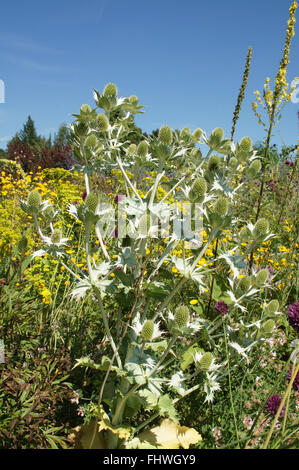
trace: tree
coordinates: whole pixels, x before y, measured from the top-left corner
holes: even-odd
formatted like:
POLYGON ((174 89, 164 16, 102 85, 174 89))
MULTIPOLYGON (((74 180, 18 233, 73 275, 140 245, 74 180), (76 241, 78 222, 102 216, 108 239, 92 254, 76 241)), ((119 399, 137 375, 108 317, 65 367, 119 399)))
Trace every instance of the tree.
POLYGON ((23 129, 19 132, 18 136, 21 142, 24 144, 30 145, 32 148, 37 149, 41 147, 41 138, 37 133, 34 122, 31 117, 30 115, 29 115, 26 123, 24 124, 23 129))
POLYGON ((70 143, 70 131, 68 125, 65 123, 63 123, 59 128, 58 133, 55 135, 54 139, 54 143, 57 144, 69 145, 70 143))

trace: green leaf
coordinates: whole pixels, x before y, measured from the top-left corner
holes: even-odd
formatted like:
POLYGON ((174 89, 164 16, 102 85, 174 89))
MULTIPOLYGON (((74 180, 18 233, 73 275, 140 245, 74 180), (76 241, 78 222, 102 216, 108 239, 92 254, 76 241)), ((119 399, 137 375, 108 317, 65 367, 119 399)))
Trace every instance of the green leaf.
POLYGON ((163 395, 159 398, 158 403, 158 408, 159 412, 162 417, 167 417, 173 420, 173 421, 177 421, 177 412, 173 404, 173 400, 168 396, 170 395, 163 395))
POLYGON ((138 394, 141 398, 143 402, 143 406, 145 410, 151 410, 156 408, 158 402, 158 398, 156 394, 151 391, 147 389, 143 389, 138 392, 138 394))
POLYGON ((182 356, 182 359, 180 364, 182 371, 184 371, 194 362, 193 355, 197 352, 201 352, 202 350, 198 345, 197 343, 196 343, 186 350, 182 356))
POLYGON ((167 349, 167 340, 160 340, 162 341, 147 343, 145 343, 144 349, 150 349, 155 352, 159 352, 163 351, 167 349))

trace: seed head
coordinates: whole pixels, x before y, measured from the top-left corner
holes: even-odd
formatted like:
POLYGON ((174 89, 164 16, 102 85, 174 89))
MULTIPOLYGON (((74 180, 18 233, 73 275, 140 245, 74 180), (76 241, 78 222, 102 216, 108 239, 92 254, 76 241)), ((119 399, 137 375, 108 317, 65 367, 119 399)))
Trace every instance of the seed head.
POLYGON ((207 188, 207 184, 206 180, 202 177, 200 177, 195 180, 195 181, 192 188, 192 192, 195 198, 198 202, 203 202, 207 188))
POLYGON ((154 323, 152 320, 147 320, 144 324, 141 333, 142 338, 146 341, 150 341, 152 338, 154 331, 154 323))
POLYGON ((176 323, 179 328, 182 328, 186 326, 189 319, 189 308, 186 306, 180 306, 176 309, 174 318, 176 323))
POLYGON ((85 204, 89 211, 93 214, 95 214, 98 205, 99 199, 98 195, 96 192, 92 192, 88 194, 85 200, 85 204))
POLYGON ((145 141, 141 141, 138 145, 137 150, 137 154, 142 157, 145 157, 147 155, 148 151, 148 143, 145 141))
POLYGON ((269 225, 268 221, 264 218, 262 218, 257 221, 253 230, 253 234, 255 238, 264 238, 269 230, 269 225))
POLYGON ((110 97, 114 97, 116 98, 118 93, 116 85, 112 83, 110 83, 106 85, 103 92, 103 96, 108 99, 112 98, 110 97))
POLYGON ((232 157, 229 161, 229 167, 233 169, 237 167, 238 163, 238 160, 234 157, 232 157))
POLYGON ((203 131, 201 130, 203 129, 198 128, 193 132, 193 136, 198 142, 200 139, 203 131))
POLYGON ((173 138, 172 133, 172 132, 169 126, 162 126, 159 131, 158 137, 159 139, 163 144, 167 145, 171 144, 173 138))
POLYGON ((208 170, 211 172, 217 171, 220 166, 221 163, 220 158, 218 155, 215 154, 211 156, 208 163, 208 170))
POLYGON ((107 116, 105 114, 101 113, 97 115, 97 121, 98 127, 100 131, 105 132, 107 131, 109 126, 109 122, 107 116))
POLYGON ((228 200, 224 197, 220 197, 216 202, 214 206, 214 212, 222 217, 226 216, 228 211, 229 204, 228 200))
POLYGON ((251 151, 252 147, 252 142, 250 138, 251 137, 244 137, 240 142, 240 148, 243 152, 247 152, 247 153, 251 151))
POLYGON ((213 356, 211 352, 205 352, 199 362, 199 368, 204 372, 208 371, 211 365, 213 360, 213 356))
POLYGON ((86 113, 87 113, 91 112, 91 108, 90 107, 88 104, 83 104, 80 109, 81 112, 86 113))
POLYGON ((56 228, 52 233, 51 237, 51 241, 54 245, 55 244, 59 243, 62 237, 62 233, 60 229, 56 228))
POLYGON ((132 143, 132 145, 131 143, 127 150, 127 154, 130 156, 133 156, 136 150, 136 144, 132 143))
POLYGON ((86 139, 85 141, 85 145, 90 148, 93 147, 95 147, 97 144, 97 139, 95 135, 94 134, 90 134, 86 139))
POLYGON ((255 175, 259 172, 261 168, 261 164, 260 160, 254 160, 250 165, 247 171, 249 177, 255 177, 255 175))
POLYGON ((41 203, 41 196, 38 191, 34 190, 32 191, 31 191, 28 197, 28 199, 27 203, 29 207, 37 209, 41 203))

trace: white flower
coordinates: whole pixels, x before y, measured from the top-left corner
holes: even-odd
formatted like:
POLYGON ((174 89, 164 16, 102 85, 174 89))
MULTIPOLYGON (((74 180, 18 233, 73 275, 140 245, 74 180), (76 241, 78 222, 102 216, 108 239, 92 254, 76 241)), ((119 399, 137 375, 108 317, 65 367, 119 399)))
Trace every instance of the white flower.
MULTIPOLYGON (((208 372, 214 372, 219 369, 219 368, 223 366, 215 363, 215 358, 213 357, 210 365, 207 371, 208 372)), ((194 363, 197 364, 199 364, 201 360, 205 353, 195 352, 195 354, 193 354, 194 363)))
MULTIPOLYGON (((146 319, 142 322, 141 323, 140 316, 140 312, 138 312, 134 318, 132 322, 131 328, 133 329, 137 337, 140 336, 141 333, 144 325, 148 319, 146 319)), ((154 329, 151 341, 160 337, 164 334, 163 333, 159 328, 160 324, 160 322, 156 322, 158 323, 154 323, 154 329)))
POLYGON ((205 402, 211 402, 213 401, 215 392, 220 390, 221 389, 220 385, 216 380, 217 378, 215 374, 211 374, 207 373, 206 378, 206 380, 204 384, 204 390, 206 394, 206 397, 205 402))
POLYGON ((179 372, 173 375, 168 383, 168 385, 176 391, 181 395, 183 396, 185 393, 185 389, 182 383, 185 379, 184 375, 182 371, 179 371, 179 372))
MULTIPOLYGON (((194 319, 193 317, 193 320, 187 322, 185 327, 179 329, 185 334, 193 334, 200 330, 202 328, 202 324, 201 323, 205 320, 199 319, 194 319)), ((175 326, 176 326, 174 314, 170 311, 168 313, 168 326, 171 331, 175 326)), ((164 320, 165 320, 163 316, 161 315, 164 320)))

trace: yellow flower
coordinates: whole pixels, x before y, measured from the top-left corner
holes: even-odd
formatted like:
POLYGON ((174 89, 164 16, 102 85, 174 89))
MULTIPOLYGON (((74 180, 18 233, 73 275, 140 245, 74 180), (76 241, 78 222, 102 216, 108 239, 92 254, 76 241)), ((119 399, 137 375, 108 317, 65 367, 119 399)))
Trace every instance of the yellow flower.
POLYGON ((198 302, 198 300, 194 299, 192 299, 192 301, 191 299, 189 303, 192 305, 196 305, 198 302))

